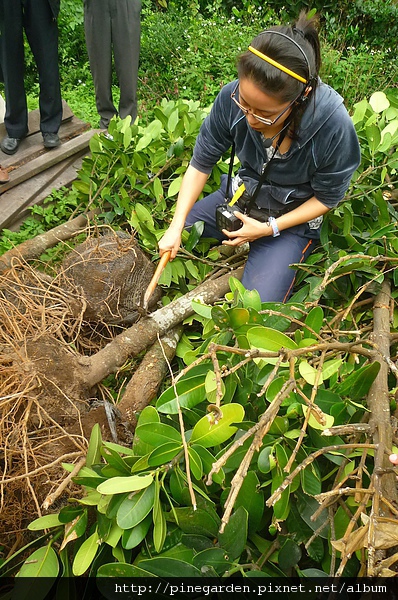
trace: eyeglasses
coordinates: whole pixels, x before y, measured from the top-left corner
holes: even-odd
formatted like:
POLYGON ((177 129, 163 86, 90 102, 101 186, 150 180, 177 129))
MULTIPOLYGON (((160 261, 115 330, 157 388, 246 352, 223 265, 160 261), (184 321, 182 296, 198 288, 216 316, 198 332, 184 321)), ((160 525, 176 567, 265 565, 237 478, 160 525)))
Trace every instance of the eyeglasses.
POLYGON ((270 126, 276 123, 295 103, 301 95, 301 94, 290 103, 275 119, 271 120, 261 116, 259 116, 254 113, 249 109, 246 108, 242 105, 236 100, 235 96, 238 90, 239 81, 231 94, 231 98, 244 114, 246 116, 250 115, 249 114, 260 122, 266 125, 270 126))

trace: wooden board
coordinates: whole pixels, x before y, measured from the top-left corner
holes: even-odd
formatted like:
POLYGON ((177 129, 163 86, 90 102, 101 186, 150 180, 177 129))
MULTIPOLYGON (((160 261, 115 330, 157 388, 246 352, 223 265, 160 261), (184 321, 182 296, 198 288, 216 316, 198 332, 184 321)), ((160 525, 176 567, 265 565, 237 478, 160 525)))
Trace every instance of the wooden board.
MULTIPOLYGON (((40 132, 40 113, 39 109, 28 112, 28 136, 29 136, 35 133, 40 132)), ((62 123, 64 123, 71 119, 74 116, 70 108, 66 102, 62 99, 62 106, 63 110, 62 119, 62 123)), ((0 139, 7 135, 7 132, 4 123, 0 123, 0 139)))
MULTIPOLYGON (((0 149, 0 163, 2 167, 7 169, 10 174, 10 178, 12 178, 12 173, 21 166, 41 155, 53 153, 56 149, 49 150, 44 148, 42 136, 40 132, 36 132, 23 140, 16 154, 10 156, 4 153, 0 149)), ((60 126, 59 136, 62 143, 77 136, 91 128, 89 124, 73 117, 60 126)), ((0 194, 3 192, 0 186, 0 194)))
MULTIPOLYGON (((24 210, 29 203, 31 196, 38 192, 33 190, 29 196, 17 193, 21 186, 24 182, 36 180, 41 173, 46 172, 45 178, 51 187, 51 189, 59 187, 57 179, 54 175, 56 168, 51 175, 50 169, 69 159, 77 154, 88 151, 89 147, 89 141, 96 130, 90 130, 62 144, 61 146, 33 159, 10 173, 10 181, 2 185, 1 189, 2 193, 0 197, 0 228, 8 227, 12 222, 17 220, 20 212, 24 210), (12 202, 8 202, 6 191, 16 188, 12 202)), ((45 187, 45 179, 38 183, 38 190, 45 187)), ((62 173, 63 165, 60 168, 62 173)))
POLYGON ((41 205, 46 198, 52 193, 54 189, 59 189, 63 187, 70 187, 73 182, 76 178, 79 170, 81 168, 84 156, 88 154, 86 150, 69 158, 48 169, 35 177, 6 192, 2 198, 7 201, 7 208, 4 208, 3 215, 4 220, 0 227, 9 229, 13 231, 17 231, 25 219, 31 214, 29 208, 34 205, 41 205), (5 216, 8 210, 10 217, 5 216), (19 207, 15 214, 15 206, 19 207))
POLYGON ((66 141, 56 148, 46 151, 43 153, 15 169, 10 171, 10 180, 0 186, 0 191, 1 195, 13 187, 32 177, 78 152, 88 147, 90 139, 97 130, 89 130, 76 137, 66 141))

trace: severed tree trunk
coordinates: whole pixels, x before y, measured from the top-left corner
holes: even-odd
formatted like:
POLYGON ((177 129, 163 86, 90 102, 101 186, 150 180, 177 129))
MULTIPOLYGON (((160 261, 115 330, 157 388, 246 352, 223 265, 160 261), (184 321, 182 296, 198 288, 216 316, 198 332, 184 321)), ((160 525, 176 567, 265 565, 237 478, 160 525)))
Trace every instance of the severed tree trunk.
POLYGON ((11 268, 15 259, 26 261, 39 257, 46 249, 54 246, 61 241, 67 240, 83 231, 87 226, 90 219, 100 210, 98 209, 79 216, 42 234, 37 236, 22 243, 0 256, 0 274, 3 274, 7 269, 11 268))
POLYGON ((386 553, 385 549, 376 550, 380 519, 388 519, 391 523, 396 519, 396 515, 392 513, 389 507, 397 504, 396 476, 392 471, 388 458, 392 445, 392 432, 388 382, 391 338, 390 327, 390 320, 391 290, 390 281, 385 280, 374 302, 373 310, 374 316, 372 338, 379 356, 380 370, 369 391, 367 399, 371 415, 369 423, 373 432, 373 442, 378 445, 374 459, 374 486, 375 492, 372 503, 372 508, 370 516, 368 555, 368 576, 376 576, 378 566, 385 557, 386 553), (383 497, 388 503, 383 502, 383 497))
POLYGON ((210 304, 223 297, 229 290, 229 281, 230 277, 242 278, 243 267, 213 280, 208 280, 193 290, 151 314, 148 318, 142 319, 116 337, 101 350, 89 358, 81 357, 80 364, 83 370, 83 377, 89 389, 100 382, 110 374, 115 372, 124 364, 127 359, 137 355, 155 342, 159 336, 163 335, 194 313, 192 306, 193 299, 210 304))
POLYGON ((384 470, 390 466, 387 454, 391 451, 392 443, 392 433, 390 407, 388 379, 389 369, 387 362, 390 357, 390 345, 391 341, 390 328, 390 311, 391 295, 390 282, 385 280, 380 291, 374 300, 374 317, 372 341, 376 343, 380 364, 380 370, 368 393, 368 404, 371 412, 370 425, 374 432, 373 437, 374 443, 379 445, 379 449, 375 456, 375 469, 383 473, 380 479, 380 493, 391 501, 397 501, 395 475, 384 470))
POLYGON ((130 380, 120 401, 117 406, 122 418, 129 422, 131 428, 135 428, 136 422, 136 414, 144 409, 152 400, 156 395, 163 380, 169 370, 169 364, 175 355, 177 345, 183 330, 183 326, 178 326, 157 341, 146 353, 142 361, 130 380))

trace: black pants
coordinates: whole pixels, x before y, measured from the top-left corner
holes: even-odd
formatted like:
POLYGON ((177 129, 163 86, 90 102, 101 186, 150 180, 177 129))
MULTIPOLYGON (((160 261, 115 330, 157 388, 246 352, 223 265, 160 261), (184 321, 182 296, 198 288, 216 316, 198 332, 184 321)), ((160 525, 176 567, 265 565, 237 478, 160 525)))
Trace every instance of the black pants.
POLYGON ((141 0, 84 0, 85 16, 85 29, 86 41, 92 75, 95 89, 97 110, 100 117, 100 128, 107 128, 112 117, 118 114, 122 119, 130 115, 133 122, 137 115, 137 86, 140 45, 140 22, 141 0), (114 106, 112 95, 112 51, 114 58, 114 63, 120 89, 120 100, 118 110, 114 106))
POLYGON ((23 138, 28 133, 28 114, 24 81, 24 56, 23 31, 24 29, 38 68, 40 92, 39 98, 40 116, 40 127, 42 132, 56 133, 60 126, 62 118, 62 104, 60 88, 58 58, 58 32, 57 23, 54 19, 48 0, 0 0, 1 60, 5 89, 6 111, 4 122, 9 136, 16 138, 23 138))

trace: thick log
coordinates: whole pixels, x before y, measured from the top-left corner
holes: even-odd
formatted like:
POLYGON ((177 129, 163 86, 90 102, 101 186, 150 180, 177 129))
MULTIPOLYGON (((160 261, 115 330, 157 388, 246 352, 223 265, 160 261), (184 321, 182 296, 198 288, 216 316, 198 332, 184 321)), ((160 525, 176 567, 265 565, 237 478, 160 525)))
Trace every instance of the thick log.
POLYGON ((100 351, 90 358, 81 357, 80 363, 85 373, 83 377, 90 388, 97 384, 110 374, 116 372, 125 362, 129 358, 136 356, 154 343, 158 336, 162 336, 194 313, 191 303, 194 299, 207 304, 212 304, 223 296, 230 290, 229 281, 231 276, 241 279, 243 268, 240 268, 216 279, 207 281, 188 293, 156 311, 146 318, 142 319, 116 337, 100 351))
MULTIPOLYGON (((374 314, 373 331, 371 337, 376 344, 376 348, 379 355, 377 359, 380 363, 380 370, 369 391, 367 399, 371 415, 369 422, 370 426, 374 431, 373 439, 375 444, 379 444, 379 450, 375 456, 375 469, 383 471, 390 466, 386 452, 391 452, 392 442, 392 434, 388 378, 389 372, 387 361, 390 356, 390 309, 391 297, 390 282, 385 280, 380 291, 375 299, 373 310, 374 314)), ((381 486, 383 495, 391 501, 397 501, 395 475, 387 472, 381 477, 381 486)))
POLYGON ((0 256, 0 274, 2 274, 8 269, 12 267, 14 261, 18 261, 24 262, 39 257, 45 250, 54 246, 61 241, 66 241, 86 228, 90 220, 100 209, 88 212, 86 215, 81 215, 45 233, 28 240, 24 242, 0 256))
POLYGON ((167 374, 169 370, 169 364, 174 357, 178 342, 182 334, 183 328, 180 326, 172 330, 158 341, 153 344, 151 348, 147 351, 143 359, 127 385, 125 391, 121 400, 117 406, 122 418, 129 422, 130 427, 135 428, 137 418, 136 415, 146 407, 155 397, 164 378, 167 374))

